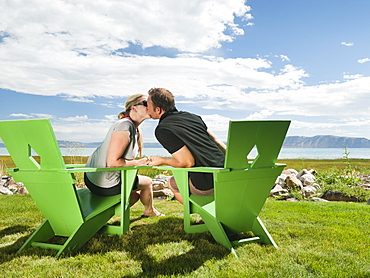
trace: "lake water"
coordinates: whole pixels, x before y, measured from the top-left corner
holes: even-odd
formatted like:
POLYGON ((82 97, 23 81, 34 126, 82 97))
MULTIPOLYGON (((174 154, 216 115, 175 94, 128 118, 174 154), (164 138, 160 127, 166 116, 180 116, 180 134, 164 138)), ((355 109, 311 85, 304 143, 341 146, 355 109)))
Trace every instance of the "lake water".
MULTIPOLYGON (((279 155, 279 159, 339 159, 344 157, 344 149, 340 148, 282 148, 282 149, 279 155)), ((370 148, 348 148, 347 151, 349 153, 348 157, 354 159, 354 158, 365 159, 370 159, 370 148)), ((66 156, 70 155, 81 156, 88 156, 92 154, 95 148, 77 148, 72 150, 70 149, 61 148, 62 155, 66 156)), ((170 156, 166 150, 162 148, 144 148, 143 153, 146 156, 152 156, 156 155, 161 156, 170 156)), ((0 148, 0 155, 8 155, 7 148, 0 148)), ((252 158, 256 157, 256 151, 252 150, 251 154, 247 157, 252 158)))

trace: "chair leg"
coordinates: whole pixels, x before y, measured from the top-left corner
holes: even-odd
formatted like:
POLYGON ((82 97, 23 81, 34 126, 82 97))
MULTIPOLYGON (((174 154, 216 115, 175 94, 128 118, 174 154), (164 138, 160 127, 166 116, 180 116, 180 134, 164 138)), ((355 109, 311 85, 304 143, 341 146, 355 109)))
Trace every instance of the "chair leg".
POLYGON ((260 237, 260 242, 264 243, 265 244, 270 244, 274 246, 276 248, 278 248, 277 244, 276 244, 262 222, 259 217, 257 217, 252 229, 252 231, 256 236, 260 237))
POLYGON ((103 227, 101 231, 107 234, 123 235, 130 230, 130 198, 132 189, 138 170, 136 169, 132 169, 128 170, 121 170, 121 181, 122 179, 121 186, 122 186, 121 191, 121 200, 120 204, 115 207, 115 214, 120 215, 120 225, 118 226, 110 225, 108 224, 103 227))
POLYGON ((214 216, 204 210, 199 212, 201 216, 204 221, 207 228, 212 235, 216 242, 224 246, 225 247, 232 253, 237 257, 236 253, 229 239, 227 234, 224 229, 222 225, 214 216))
POLYGON ((68 239, 60 249, 55 257, 59 257, 62 254, 66 252, 75 252, 80 248, 92 237, 97 233, 100 229, 114 214, 114 208, 110 208, 112 209, 107 210, 100 214, 86 221, 79 226, 76 230, 68 239))
POLYGON ((102 227, 101 232, 112 235, 122 235, 126 233, 126 232, 130 230, 130 208, 128 204, 120 204, 116 206, 115 210, 115 214, 120 215, 120 224, 119 226, 107 224, 102 227), (123 210, 122 207, 126 207, 123 210))
POLYGON ((173 174, 177 185, 180 191, 181 196, 183 200, 184 220, 184 228, 185 232, 190 233, 192 233, 190 227, 191 227, 190 218, 191 210, 189 198, 188 177, 188 172, 184 171, 174 171, 173 174))
POLYGON ((23 245, 17 252, 17 254, 27 247, 33 246, 37 246, 42 248, 59 250, 55 257, 59 257, 62 253, 69 252, 73 252, 78 250, 84 244, 94 235, 98 232, 101 227, 114 215, 114 208, 112 208, 82 223, 68 238, 66 242, 62 245, 58 245, 54 244, 44 243, 44 241, 55 236, 55 234, 48 221, 46 219, 39 227, 23 245))
POLYGON ((23 249, 31 246, 33 242, 41 242, 53 237, 55 234, 48 221, 46 219, 37 229, 28 239, 17 252, 17 254, 23 250, 23 249))

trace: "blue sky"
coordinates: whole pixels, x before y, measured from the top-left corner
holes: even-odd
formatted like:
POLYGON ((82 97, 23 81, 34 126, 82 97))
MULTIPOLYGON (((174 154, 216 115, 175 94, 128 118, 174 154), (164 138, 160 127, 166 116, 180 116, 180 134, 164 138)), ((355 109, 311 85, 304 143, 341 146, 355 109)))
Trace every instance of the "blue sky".
MULTIPOLYGON (((370 16, 370 0, 343 1, 337 0, 283 1, 195 0, 191 1, 155 0, 147 1, 132 0, 122 1, 24 0, 0 2, 0 120, 50 118, 58 139, 86 142, 102 141, 107 130, 123 107, 126 97, 135 93, 146 93, 151 87, 165 87, 175 94, 178 109, 193 112, 202 116, 206 123, 222 140, 226 140, 228 120, 261 119, 291 119, 292 123, 288 135, 310 136, 329 135, 370 138, 370 16)), ((153 131, 158 121, 148 120, 142 124, 145 142, 155 142, 153 131)))

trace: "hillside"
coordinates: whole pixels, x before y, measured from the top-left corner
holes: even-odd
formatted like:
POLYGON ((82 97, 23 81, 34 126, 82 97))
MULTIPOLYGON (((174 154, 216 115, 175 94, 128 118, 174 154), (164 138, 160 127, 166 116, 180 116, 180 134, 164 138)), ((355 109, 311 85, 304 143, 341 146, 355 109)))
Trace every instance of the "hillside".
POLYGON ((365 138, 343 137, 327 135, 322 135, 320 136, 307 137, 299 136, 288 136, 285 140, 283 146, 287 148, 343 148, 344 146, 347 148, 370 148, 370 140, 365 138))

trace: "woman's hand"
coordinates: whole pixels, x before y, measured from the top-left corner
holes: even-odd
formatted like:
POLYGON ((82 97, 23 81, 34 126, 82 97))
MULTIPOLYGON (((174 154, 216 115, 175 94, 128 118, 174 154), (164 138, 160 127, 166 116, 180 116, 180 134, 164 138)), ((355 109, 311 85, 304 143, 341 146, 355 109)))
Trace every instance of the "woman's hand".
POLYGON ((148 157, 143 157, 145 158, 138 159, 136 160, 137 166, 140 166, 149 165, 150 161, 150 158, 148 157))

